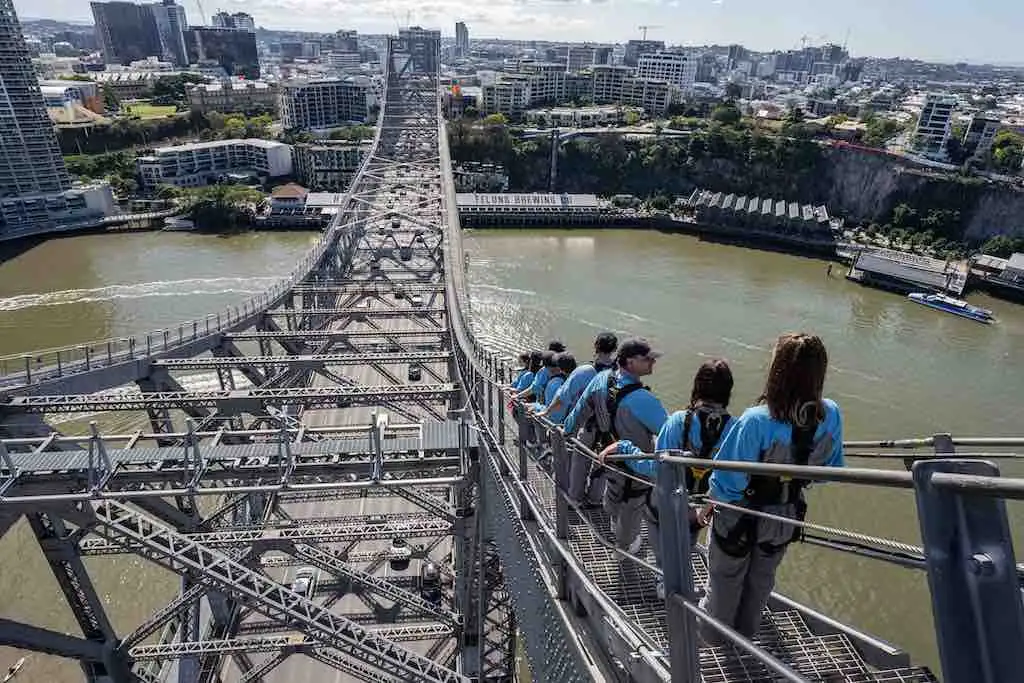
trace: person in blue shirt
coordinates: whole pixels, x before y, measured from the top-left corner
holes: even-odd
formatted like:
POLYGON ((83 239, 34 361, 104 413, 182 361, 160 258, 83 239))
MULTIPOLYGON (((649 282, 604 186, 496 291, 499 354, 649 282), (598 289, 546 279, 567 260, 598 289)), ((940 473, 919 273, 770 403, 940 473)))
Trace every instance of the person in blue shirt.
MULTIPOLYGON (((716 506, 716 500, 762 512, 802 520, 807 512, 803 490, 809 482, 804 480, 715 469, 710 478, 710 503, 700 514, 705 521, 714 512, 709 545, 709 585, 701 604, 713 617, 750 639, 759 627, 761 615, 774 586, 776 572, 789 544, 799 537, 799 527, 716 506)), ((820 337, 801 333, 782 335, 776 343, 766 385, 758 405, 746 410, 723 440, 715 460, 843 467, 842 419, 838 404, 822 396, 827 367, 827 352, 820 337)), ((703 638, 713 645, 722 642, 721 636, 712 628, 702 623, 703 638)))
MULTIPOLYGON (((553 399, 537 416, 546 418, 556 424, 561 424, 569 411, 575 405, 591 380, 601 371, 614 368, 615 364, 614 356, 618 345, 618 338, 613 334, 606 331, 597 335, 594 344, 594 362, 581 365, 572 370, 553 399)), ((587 508, 601 506, 600 493, 594 485, 599 479, 589 479, 591 463, 590 459, 572 450, 570 458, 567 495, 578 505, 587 508)))
MULTIPOLYGON (((666 410, 651 391, 640 382, 639 378, 651 374, 660 353, 652 349, 646 340, 637 338, 625 341, 618 349, 616 369, 602 371, 593 378, 564 422, 564 432, 573 436, 580 432, 579 440, 600 452, 609 444, 620 439, 628 439, 644 452, 652 452, 653 436, 660 431, 667 418, 666 410)), ((617 463, 597 469, 591 476, 604 475, 603 505, 610 518, 617 546, 635 553, 641 549, 643 512, 649 486, 634 479, 628 465, 617 463)))
MULTIPOLYGON (((535 400, 539 400, 543 397, 544 389, 550 374, 550 366, 543 365, 536 372, 530 385, 519 391, 515 398, 519 400, 528 400, 532 398, 535 400)), ((548 350, 542 353, 550 354, 553 359, 554 354, 565 351, 565 346, 560 340, 551 340, 548 345, 548 350)))
MULTIPOLYGON (((528 411, 535 413, 540 413, 546 410, 566 380, 567 375, 575 369, 576 363, 574 356, 567 352, 554 354, 553 365, 549 369, 551 374, 544 390, 544 400, 527 406, 528 411)), ((536 427, 536 443, 543 444, 544 449, 539 458, 542 465, 546 467, 550 466, 553 453, 550 447, 550 436, 546 427, 537 422, 536 427)), ((561 422, 561 415, 555 414, 556 418, 561 422)))
POLYGON ((542 366, 542 352, 539 350, 533 350, 527 354, 523 354, 526 358, 526 365, 524 371, 518 375, 512 385, 513 392, 518 392, 529 387, 532 383, 536 373, 542 366))
POLYGON ((520 367, 515 370, 513 378, 509 385, 514 389, 516 389, 524 375, 529 372, 530 356, 530 352, 523 352, 518 355, 518 359, 520 367))
MULTIPOLYGON (((713 459, 726 435, 736 422, 726 411, 734 383, 731 369, 724 359, 711 359, 701 364, 694 378, 689 406, 684 410, 675 412, 668 418, 655 439, 654 452, 671 450, 690 451, 694 457, 713 459)), ((647 503, 647 518, 650 544, 657 563, 661 564, 659 516, 657 489, 651 489, 647 503)), ((710 470, 687 467, 686 472, 686 484, 689 494, 702 494, 707 491, 710 470)), ((613 453, 618 454, 638 455, 644 452, 629 440, 622 440, 608 446, 601 454, 602 459, 613 453)), ((655 460, 633 460, 626 463, 638 474, 654 479, 660 466, 655 460)), ((698 535, 703 528, 696 505, 691 505, 689 519, 691 548, 696 545, 698 535)), ((658 586, 658 596, 664 598, 663 586, 660 580, 658 586)))

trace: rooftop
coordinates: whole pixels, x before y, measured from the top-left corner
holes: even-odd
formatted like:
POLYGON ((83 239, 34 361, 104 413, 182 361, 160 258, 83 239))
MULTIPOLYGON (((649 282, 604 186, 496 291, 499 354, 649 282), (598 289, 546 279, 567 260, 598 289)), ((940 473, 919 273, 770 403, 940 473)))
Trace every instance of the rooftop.
POLYGON ((600 204, 597 196, 592 194, 561 194, 539 193, 457 193, 456 198, 458 206, 474 206, 488 208, 509 207, 522 208, 599 208, 600 204))

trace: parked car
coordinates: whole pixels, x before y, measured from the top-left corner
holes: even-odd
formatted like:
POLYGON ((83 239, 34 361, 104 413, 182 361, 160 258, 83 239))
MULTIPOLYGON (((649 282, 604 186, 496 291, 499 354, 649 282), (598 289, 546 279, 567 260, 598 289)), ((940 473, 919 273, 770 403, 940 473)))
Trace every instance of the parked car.
POLYGON ((412 550, 404 539, 400 538, 394 538, 392 544, 388 550, 388 558, 391 569, 395 571, 403 571, 407 569, 412 555, 412 550))
POLYGON ((421 380, 422 374, 421 367, 417 364, 410 364, 408 371, 408 380, 413 382, 417 382, 421 380))

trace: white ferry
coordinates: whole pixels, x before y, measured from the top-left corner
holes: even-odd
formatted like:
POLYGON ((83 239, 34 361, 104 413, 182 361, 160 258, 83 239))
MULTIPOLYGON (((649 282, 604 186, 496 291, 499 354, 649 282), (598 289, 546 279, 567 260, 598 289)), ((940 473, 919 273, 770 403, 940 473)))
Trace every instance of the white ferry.
POLYGON ((922 305, 980 322, 988 324, 995 322, 992 311, 969 304, 965 301, 939 293, 932 294, 916 292, 908 295, 909 299, 922 305))

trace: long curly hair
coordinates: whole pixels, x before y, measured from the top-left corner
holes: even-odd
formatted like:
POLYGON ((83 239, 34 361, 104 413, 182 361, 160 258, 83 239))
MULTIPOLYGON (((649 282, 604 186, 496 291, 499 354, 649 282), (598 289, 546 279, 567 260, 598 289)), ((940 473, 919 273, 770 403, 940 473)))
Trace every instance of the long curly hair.
POLYGON ((772 418, 799 426, 806 426, 823 418, 822 396, 828 361, 826 349, 819 336, 803 333, 792 333, 780 336, 776 343, 767 381, 759 402, 767 405, 772 418))

